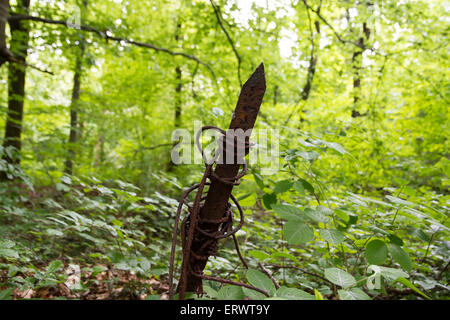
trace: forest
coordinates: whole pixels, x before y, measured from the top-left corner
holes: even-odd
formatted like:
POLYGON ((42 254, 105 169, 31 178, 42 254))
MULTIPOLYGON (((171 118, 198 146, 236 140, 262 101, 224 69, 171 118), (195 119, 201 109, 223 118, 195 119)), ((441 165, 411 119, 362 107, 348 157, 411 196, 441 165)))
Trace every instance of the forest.
POLYGON ((450 29, 450 2, 439 0, 0 0, 0 300, 50 299, 73 300, 282 300, 450 300, 450 186, 449 121, 450 79, 448 38, 450 29), (222 141, 238 151, 232 160, 246 159, 245 164, 222 162, 215 155, 222 141), (253 129, 243 148, 229 140, 226 129, 253 129))

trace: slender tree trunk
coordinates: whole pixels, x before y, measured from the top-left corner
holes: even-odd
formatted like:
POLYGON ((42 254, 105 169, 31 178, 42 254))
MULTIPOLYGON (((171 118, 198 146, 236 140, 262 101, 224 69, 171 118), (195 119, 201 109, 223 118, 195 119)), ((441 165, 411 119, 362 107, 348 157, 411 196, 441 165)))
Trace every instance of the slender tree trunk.
MULTIPOLYGON (((183 85, 182 80, 182 70, 180 65, 177 65, 175 69, 175 80, 176 86, 175 84, 174 109, 174 129, 180 128, 181 124, 182 104, 182 89, 183 85)), ((181 27, 181 23, 182 22, 178 21, 176 26, 175 37, 174 37, 177 44, 179 43, 180 37, 181 27)), ((167 166, 167 171, 170 172, 174 170, 174 163, 170 160, 167 166)), ((174 146, 178 143, 175 141, 174 146)))
MULTIPOLYGON (((2 158, 11 164, 20 164, 21 139, 22 131, 23 112, 25 93, 26 66, 20 64, 10 63, 8 66, 8 107, 3 146, 5 148, 15 148, 17 154, 11 158, 6 152, 2 158)), ((29 26, 27 22, 17 21, 10 22, 11 35, 11 42, 10 46, 11 50, 16 55, 16 60, 25 63, 27 55, 29 36, 29 26)), ((18 3, 18 12, 27 12, 30 4, 30 0, 20 0, 18 3)), ((0 172, 0 180, 6 180, 6 172, 0 172)))
POLYGON ((68 143, 68 153, 67 158, 65 164, 65 173, 72 175, 73 171, 73 161, 76 156, 76 145, 78 141, 79 130, 78 119, 78 114, 79 100, 81 88, 82 64, 84 56, 85 50, 85 41, 83 37, 81 37, 80 46, 80 50, 79 55, 77 55, 74 75, 72 95, 71 101, 70 112, 70 131, 68 143))
MULTIPOLYGON (((179 128, 181 123, 182 103, 182 96, 181 98, 182 90, 182 70, 180 65, 177 65, 175 69, 176 78, 175 95, 175 105, 174 124, 175 128, 179 128)), ((179 44, 180 38, 181 27, 181 23, 179 20, 177 23, 175 34, 175 40, 177 44, 179 44)))
POLYGON ((9 0, 0 0, 0 66, 4 63, 8 61, 12 56, 11 52, 8 49, 6 42, 6 34, 5 32, 8 15, 9 7, 9 0))
MULTIPOLYGON (((80 130, 78 119, 79 100, 80 96, 81 86, 81 80, 83 68, 83 62, 85 51, 85 40, 84 36, 80 34, 79 52, 76 57, 76 62, 75 67, 72 93, 70 109, 70 132, 68 141, 67 154, 67 159, 66 159, 64 172, 71 175, 73 174, 73 162, 77 155, 76 146, 79 138, 80 130)), ((83 15, 87 12, 87 0, 83 0, 83 15)))
MULTIPOLYGON (((360 48, 353 52, 352 58, 353 78, 353 109, 351 115, 353 117, 359 117, 363 115, 358 111, 362 92, 361 84, 361 80, 362 60, 364 49, 367 41, 369 40, 371 31, 368 27, 365 21, 362 26, 362 29, 364 36, 360 36, 357 41, 360 48)), ((349 15, 347 11, 347 18, 349 25, 350 23, 349 15)))
MULTIPOLYGON (((314 24, 316 31, 316 36, 314 33, 311 22, 309 11, 307 11, 308 17, 309 18, 310 36, 311 45, 310 58, 306 79, 306 81, 302 89, 299 103, 301 104, 299 110, 300 118, 300 122, 305 121, 303 116, 304 114, 304 105, 309 98, 310 93, 312 88, 312 84, 315 76, 318 59, 318 54, 316 44, 316 39, 320 37, 320 23, 316 20, 314 24)), ((288 124, 295 111, 292 111, 289 115, 285 121, 284 126, 288 124)))

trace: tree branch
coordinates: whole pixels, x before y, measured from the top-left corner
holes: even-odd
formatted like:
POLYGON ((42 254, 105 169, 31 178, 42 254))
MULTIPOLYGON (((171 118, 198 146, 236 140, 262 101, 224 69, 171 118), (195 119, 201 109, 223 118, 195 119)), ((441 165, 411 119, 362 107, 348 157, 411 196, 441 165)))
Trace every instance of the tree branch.
POLYGON ((229 34, 225 28, 222 22, 222 18, 218 7, 214 4, 213 0, 209 0, 213 8, 218 22, 220 27, 226 36, 230 45, 231 45, 233 51, 236 57, 238 64, 238 79, 240 86, 241 87, 242 87, 241 74, 241 64, 242 60, 234 44, 234 43, 229 34))
POLYGON ((313 12, 331 29, 338 40, 340 42, 344 44, 348 43, 356 46, 364 50, 370 48, 365 45, 360 43, 342 38, 332 25, 324 18, 320 11, 320 7, 316 10, 310 6, 307 2, 307 0, 302 0, 307 9, 312 11, 313 12))
MULTIPOLYGON (((173 51, 163 47, 159 47, 149 43, 140 42, 125 38, 120 37, 112 36, 108 31, 104 32, 97 29, 88 25, 77 25, 75 27, 83 31, 95 34, 105 39, 117 42, 121 42, 133 45, 138 47, 142 47, 154 50, 159 52, 163 52, 175 56, 181 56, 188 59, 196 62, 204 66, 211 74, 215 82, 217 82, 215 73, 209 65, 193 55, 182 52, 173 51)), ((68 21, 56 20, 40 17, 25 15, 17 15, 8 17, 8 21, 21 20, 27 20, 44 23, 48 24, 59 25, 69 28, 74 27, 68 21)))

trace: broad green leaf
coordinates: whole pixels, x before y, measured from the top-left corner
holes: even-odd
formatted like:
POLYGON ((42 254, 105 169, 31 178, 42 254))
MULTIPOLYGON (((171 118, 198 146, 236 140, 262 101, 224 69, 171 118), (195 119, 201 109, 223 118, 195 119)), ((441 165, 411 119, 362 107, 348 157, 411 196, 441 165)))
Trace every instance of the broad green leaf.
POLYGON ((348 219, 350 219, 348 214, 343 210, 339 209, 335 209, 334 211, 336 215, 346 223, 350 220, 348 219))
POLYGON ((348 290, 338 290, 338 293, 341 299, 344 300, 371 300, 371 299, 364 291, 359 288, 352 288, 348 290))
POLYGON ((57 260, 53 261, 47 266, 46 271, 48 273, 53 273, 60 269, 63 265, 62 261, 60 260, 57 260))
POLYGON ((12 288, 7 288, 7 289, 0 291, 0 300, 12 300, 12 294, 14 289, 12 288))
POLYGON ((331 282, 344 288, 348 288, 353 286, 356 285, 356 281, 354 277, 350 274, 340 269, 336 268, 328 268, 326 269, 325 270, 325 277, 331 282))
POLYGON ((264 182, 263 179, 259 173, 255 172, 253 172, 253 176, 255 180, 255 181, 261 190, 263 190, 265 185, 264 186, 264 182))
POLYGON ((318 153, 314 151, 297 151, 295 154, 295 155, 300 157, 307 161, 313 161, 320 157, 319 153, 318 153))
POLYGON ((272 210, 279 215, 282 219, 288 220, 293 220, 304 221, 305 219, 302 210, 294 206, 289 205, 275 204, 273 205, 272 206, 272 210))
POLYGON ((426 299, 431 300, 431 298, 425 294, 416 287, 408 280, 404 278, 401 277, 396 280, 396 281, 401 283, 414 291, 419 294, 426 298, 426 299))
POLYGON ((326 229, 321 229, 319 232, 322 237, 328 242, 334 245, 336 245, 341 243, 344 241, 345 237, 340 231, 333 229, 330 230, 326 229))
POLYGON ((218 292, 209 286, 205 285, 204 284, 203 289, 209 297, 213 298, 217 298, 218 296, 218 292))
POLYGON ((397 204, 402 205, 407 205, 405 206, 413 205, 413 203, 402 199, 394 196, 386 195, 385 197, 390 201, 397 204))
POLYGON ((296 190, 300 195, 304 195, 305 193, 305 189, 302 182, 298 181, 295 181, 293 185, 294 190, 296 190))
POLYGON ((250 298, 252 300, 262 300, 266 299, 266 296, 263 294, 257 291, 244 287, 242 287, 243 292, 245 296, 250 298))
POLYGON ((271 257, 270 255, 262 251, 258 250, 252 250, 248 252, 250 253, 249 254, 257 259, 262 261, 263 260, 267 259, 271 257))
POLYGON ((298 259, 294 256, 288 253, 282 252, 276 252, 271 255, 272 258, 286 258, 291 260, 296 263, 300 263, 298 259))
POLYGON ((293 183, 289 180, 283 180, 278 182, 277 182, 274 187, 274 193, 278 193, 277 194, 286 192, 287 191, 292 187, 293 183))
POLYGON ((397 244, 395 245, 403 246, 404 243, 403 243, 402 239, 393 234, 388 234, 388 237, 390 241, 390 243, 397 244))
POLYGON ((391 243, 389 246, 389 251, 396 262, 398 262, 403 269, 409 272, 411 271, 412 267, 412 263, 410 258, 408 254, 399 246, 395 244, 391 243))
POLYGON ((283 227, 283 232, 286 239, 288 243, 293 245, 308 242, 314 238, 314 230, 310 226, 299 221, 292 220, 285 223, 283 227))
POLYGON ((0 239, 0 249, 9 249, 15 246, 15 243, 12 241, 8 239, 0 239))
POLYGON ((303 193, 301 188, 303 188, 303 190, 307 190, 312 194, 314 194, 314 189, 312 185, 307 181, 304 179, 300 178, 294 183, 294 187, 298 192, 303 193))
POLYGON ((264 206, 268 209, 271 209, 272 205, 276 203, 277 201, 277 197, 275 193, 265 193, 262 198, 264 206))
POLYGON ((245 195, 241 196, 241 199, 238 198, 240 205, 244 207, 249 207, 253 206, 256 202, 257 201, 257 197, 255 193, 248 193, 245 195))
POLYGON ((371 241, 366 245, 366 257, 367 261, 371 264, 378 265, 380 265, 386 260, 388 252, 388 249, 384 241, 376 239, 371 241))
POLYGON ((315 296, 308 293, 302 290, 294 288, 290 288, 283 286, 281 286, 277 291, 275 295, 275 296, 288 299, 289 300, 315 300, 315 296))
POLYGON ((387 267, 374 265, 370 265, 367 270, 369 271, 373 271, 375 273, 370 276, 373 277, 377 274, 381 275, 388 280, 395 280, 402 277, 404 278, 408 278, 410 276, 402 270, 400 269, 391 268, 387 267))
POLYGON ((324 206, 320 205, 319 204, 316 208, 316 212, 318 212, 324 215, 332 215, 333 213, 334 212, 330 209, 324 206))
POLYGON ((239 286, 228 285, 224 286, 219 290, 217 294, 217 298, 220 300, 241 300, 245 297, 241 287, 239 286))
POLYGON ((0 248, 0 257, 13 258, 19 259, 19 255, 18 252, 12 249, 6 249, 0 248))
POLYGON ((275 294, 276 289, 274 284, 270 278, 259 270, 251 269, 249 269, 246 274, 246 277, 249 283, 254 286, 260 289, 262 289, 266 291, 271 295, 275 294))
POLYGON ((343 155, 348 153, 340 144, 333 142, 325 142, 324 140, 324 144, 328 147, 334 150, 340 154, 343 155))
POLYGON ((309 219, 315 222, 320 223, 328 223, 330 220, 330 218, 321 212, 310 208, 305 208, 304 213, 309 219))

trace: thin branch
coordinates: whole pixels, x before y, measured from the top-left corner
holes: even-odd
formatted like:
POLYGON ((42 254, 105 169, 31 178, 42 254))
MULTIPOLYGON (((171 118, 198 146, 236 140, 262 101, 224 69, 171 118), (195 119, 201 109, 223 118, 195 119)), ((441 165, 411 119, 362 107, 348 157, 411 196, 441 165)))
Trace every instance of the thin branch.
POLYGON ((286 268, 295 269, 300 271, 304 273, 318 278, 330 284, 332 284, 332 282, 320 275, 313 272, 311 272, 296 266, 292 266, 286 265, 285 266, 281 265, 271 265, 272 267, 281 269, 286 268))
MULTIPOLYGON (((140 47, 151 49, 159 52, 163 52, 175 56, 181 56, 190 60, 192 60, 204 66, 211 74, 215 82, 217 82, 215 73, 209 65, 193 55, 182 52, 173 51, 163 47, 159 47, 149 43, 140 42, 125 38, 113 36, 108 32, 104 32, 92 27, 88 25, 78 25, 74 28, 87 32, 93 33, 105 39, 117 42, 121 42, 129 44, 140 47)), ((64 26, 68 28, 73 28, 74 26, 69 23, 69 22, 61 20, 56 20, 40 17, 25 15, 17 15, 8 17, 8 21, 23 20, 28 20, 50 24, 59 25, 64 26)))
POLYGON ((348 44, 346 43, 352 44, 364 50, 370 48, 363 44, 353 41, 342 38, 332 25, 324 18, 320 11, 320 7, 316 10, 310 6, 307 2, 307 0, 302 0, 307 9, 310 10, 316 14, 332 31, 338 40, 339 41, 344 44, 348 44))
POLYGON ((269 270, 266 269, 261 262, 258 262, 258 264, 262 271, 271 279, 274 284, 277 290, 278 288, 279 290, 280 286, 279 283, 277 281, 269 271, 269 270))
POLYGON ((194 274, 197 276, 203 279, 207 280, 216 281, 221 283, 235 285, 243 287, 257 291, 263 294, 268 297, 270 297, 269 293, 266 291, 262 289, 260 289, 251 285, 245 284, 247 283, 233 281, 205 275, 201 274, 194 274))
POLYGON ((209 0, 214 10, 216 17, 220 27, 226 36, 230 45, 231 45, 233 51, 236 57, 238 64, 238 80, 241 87, 242 87, 241 74, 241 63, 242 61, 240 56, 234 44, 234 43, 222 22, 223 18, 218 8, 214 3, 213 0, 209 0))

